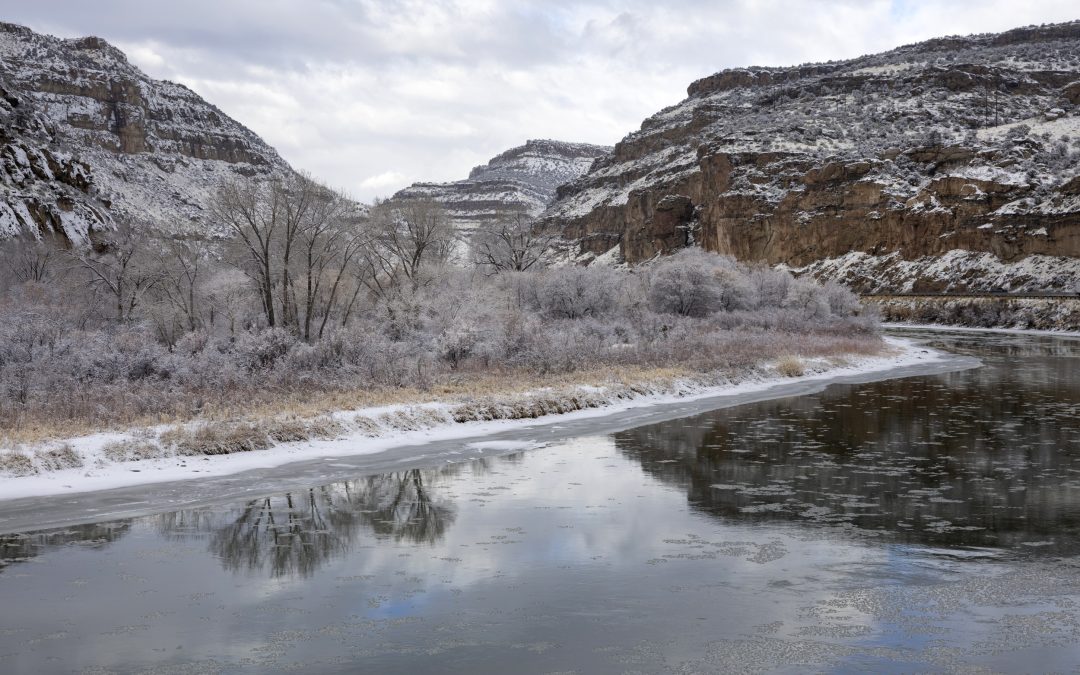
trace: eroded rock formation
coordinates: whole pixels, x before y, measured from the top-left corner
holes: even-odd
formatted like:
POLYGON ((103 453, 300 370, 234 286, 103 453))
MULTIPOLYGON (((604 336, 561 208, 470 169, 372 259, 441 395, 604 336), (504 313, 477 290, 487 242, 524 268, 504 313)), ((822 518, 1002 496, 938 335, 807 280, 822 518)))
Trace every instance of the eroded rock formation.
POLYGON ((130 63, 122 52, 100 38, 60 39, 11 24, 0 25, 0 236, 52 234, 76 243, 87 238, 95 229, 109 228, 119 217, 164 228, 207 228, 206 203, 223 180, 235 176, 277 175, 291 170, 278 154, 256 135, 182 85, 151 79, 130 63))
POLYGON ((855 60, 776 69, 756 68, 724 71, 691 84, 688 99, 649 118, 579 180, 561 188, 544 221, 577 245, 584 259, 617 250, 620 259, 633 263, 692 244, 745 259, 784 265, 847 282, 863 290, 970 290, 1069 289, 1080 283, 1080 55, 1080 22, 987 35, 934 40, 855 60))

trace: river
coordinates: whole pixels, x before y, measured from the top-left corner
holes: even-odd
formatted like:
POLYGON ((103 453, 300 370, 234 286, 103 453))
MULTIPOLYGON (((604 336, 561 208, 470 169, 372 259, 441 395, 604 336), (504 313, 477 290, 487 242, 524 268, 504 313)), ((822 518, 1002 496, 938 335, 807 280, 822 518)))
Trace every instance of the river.
POLYGON ((839 672, 1074 671, 1080 664, 1080 339, 1039 336, 909 330, 901 333, 943 350, 980 359, 983 366, 879 381, 835 384, 822 391, 710 410, 639 414, 639 424, 573 426, 549 435, 538 448, 520 451, 489 449, 449 462, 445 451, 396 456, 393 464, 294 470, 291 482, 214 484, 179 510, 168 506, 177 493, 161 488, 87 502, 65 497, 44 506, 0 506, 0 605, 0 673, 131 672, 175 673, 352 672, 584 673, 839 672), (89 523, 89 512, 130 513, 89 523), (30 522, 71 524, 44 530, 21 526, 30 522))

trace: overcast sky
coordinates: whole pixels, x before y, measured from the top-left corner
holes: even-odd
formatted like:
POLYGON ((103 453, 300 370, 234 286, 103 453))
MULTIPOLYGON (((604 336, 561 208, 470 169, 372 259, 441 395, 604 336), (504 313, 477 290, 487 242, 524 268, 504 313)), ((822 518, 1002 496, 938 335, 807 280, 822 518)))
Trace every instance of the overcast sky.
POLYGON ((689 82, 729 66, 778 65, 849 58, 940 35, 998 31, 1023 25, 1080 19, 1077 0, 333 0, 0 0, 2 19, 64 37, 98 35, 117 45, 150 76, 182 82, 269 141, 292 164, 362 199, 386 195, 416 180, 456 180, 495 154, 535 137, 613 144, 655 112, 682 99, 689 82))

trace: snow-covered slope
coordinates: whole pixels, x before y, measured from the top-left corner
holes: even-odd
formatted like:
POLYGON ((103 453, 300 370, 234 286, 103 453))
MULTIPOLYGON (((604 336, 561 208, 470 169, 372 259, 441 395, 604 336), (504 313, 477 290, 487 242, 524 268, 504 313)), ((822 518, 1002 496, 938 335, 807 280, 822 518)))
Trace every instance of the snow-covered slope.
POLYGON ((485 165, 474 168, 467 179, 449 183, 417 183, 396 193, 391 199, 398 202, 423 199, 431 199, 441 204, 460 232, 466 237, 481 223, 498 217, 500 213, 522 209, 531 216, 538 216, 553 200, 558 187, 583 175, 597 158, 610 153, 610 147, 546 140, 529 140, 525 145, 513 148, 493 158, 485 165))
POLYGON ((648 119, 582 178, 562 188, 544 220, 578 243, 585 257, 606 254, 633 263, 692 243, 747 259, 800 268, 826 276, 846 271, 844 279, 870 291, 890 288, 1010 290, 1045 284, 1052 289, 1075 287, 1080 243, 1080 21, 978 36, 942 38, 854 60, 790 67, 727 70, 691 84, 686 99, 648 119), (956 263, 978 263, 959 277, 956 263))
POLYGON ((0 23, 0 86, 3 90, 0 122, 0 237, 18 234, 57 235, 77 243, 94 230, 110 227, 119 219, 166 228, 207 228, 205 211, 208 199, 224 179, 235 176, 270 176, 292 171, 276 152, 258 136, 180 84, 151 79, 127 61, 123 53, 99 38, 63 39, 37 34, 22 26, 0 23))

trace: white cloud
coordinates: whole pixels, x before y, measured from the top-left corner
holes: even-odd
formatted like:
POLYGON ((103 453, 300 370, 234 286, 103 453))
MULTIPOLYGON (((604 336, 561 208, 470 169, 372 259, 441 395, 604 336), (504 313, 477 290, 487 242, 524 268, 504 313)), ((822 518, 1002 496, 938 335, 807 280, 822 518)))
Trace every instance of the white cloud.
POLYGON ((403 174, 393 170, 374 175, 366 178, 360 182, 360 188, 368 190, 381 190, 399 188, 403 186, 407 183, 407 177, 403 174))
POLYGON ((529 138, 545 137, 610 144, 637 128, 645 117, 683 98, 690 81, 729 66, 792 64, 854 57, 945 34, 998 31, 1022 25, 1080 18, 1074 0, 988 0, 975 7, 966 0, 727 0, 706 3, 695 0, 520 0, 321 0, 266 3, 259 0, 195 0, 166 4, 122 0, 29 2, 0 0, 5 18, 62 35, 97 34, 120 45, 149 75, 183 82, 269 141, 292 163, 367 200, 399 187, 385 176, 440 181, 463 177, 471 167, 529 138))

